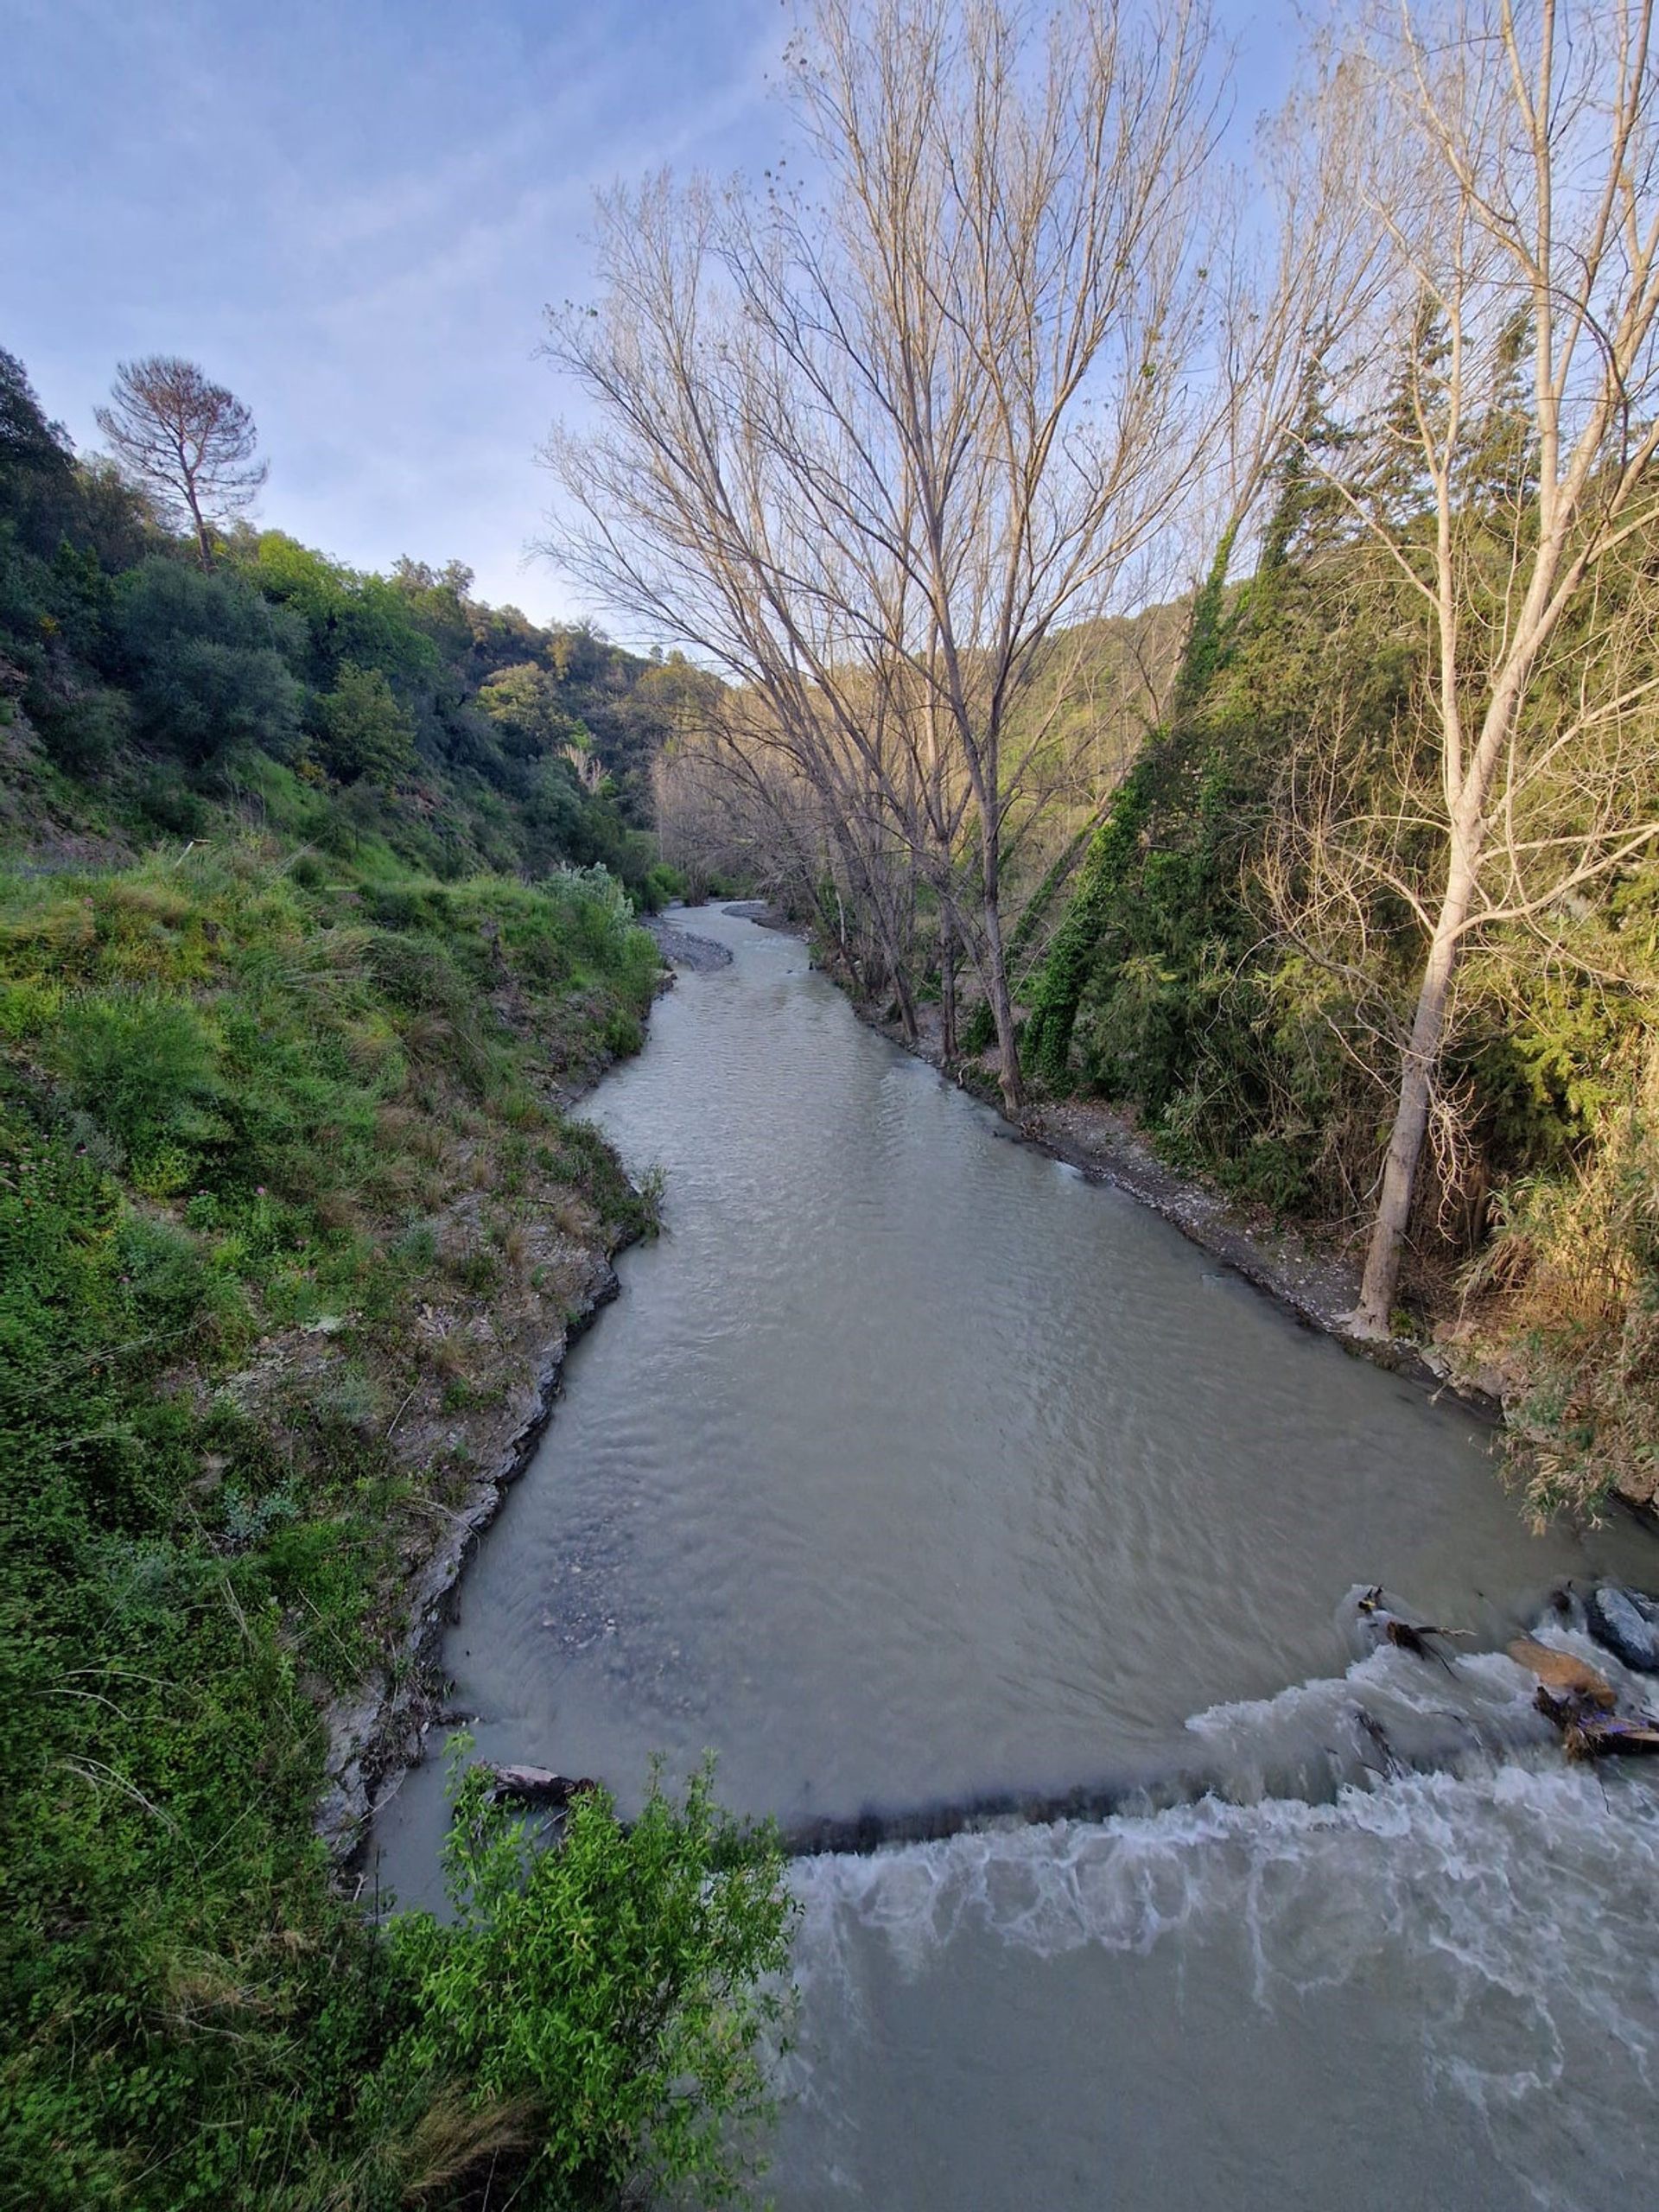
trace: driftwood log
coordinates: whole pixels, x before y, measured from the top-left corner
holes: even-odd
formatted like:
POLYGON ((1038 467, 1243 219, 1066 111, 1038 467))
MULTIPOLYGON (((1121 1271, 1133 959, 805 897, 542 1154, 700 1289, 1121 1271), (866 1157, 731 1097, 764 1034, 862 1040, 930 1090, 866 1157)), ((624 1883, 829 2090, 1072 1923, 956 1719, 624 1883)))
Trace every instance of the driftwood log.
POLYGON ((1434 1660, 1450 1670, 1450 1662, 1446 1655, 1435 1648, 1438 1641, 1470 1637, 1473 1631, 1424 1623, 1414 1623, 1392 1611, 1385 1604, 1382 1586, 1372 1585, 1357 1600, 1357 1611, 1370 1618, 1382 1636, 1391 1644, 1424 1660, 1434 1660))
POLYGON ((1562 1731, 1563 1747, 1569 1759, 1589 1760, 1611 1755, 1659 1755, 1659 1726, 1646 1716, 1627 1716, 1608 1712, 1584 1694, 1570 1690, 1557 1694, 1541 1682, 1535 1699, 1536 1707, 1562 1731))
POLYGON ((601 1785, 588 1777, 568 1777, 554 1771, 528 1765, 505 1764, 492 1767, 492 1797, 497 1802, 509 1802, 542 1808, 566 1809, 576 1795, 598 1789, 601 1785))

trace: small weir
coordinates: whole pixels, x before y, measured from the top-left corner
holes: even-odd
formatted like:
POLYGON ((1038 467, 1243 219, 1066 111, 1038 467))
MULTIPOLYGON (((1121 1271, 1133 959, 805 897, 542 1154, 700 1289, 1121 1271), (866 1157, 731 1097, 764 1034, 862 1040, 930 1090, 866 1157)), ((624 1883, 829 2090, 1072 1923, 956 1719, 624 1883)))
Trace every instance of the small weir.
MULTIPOLYGON (((1643 1694, 1550 1594, 1606 1575, 1652 1585, 1659 1547, 1634 1526, 1531 1537, 1497 1478, 1484 1424, 1308 1332, 1124 1196, 1002 1137, 997 1118, 862 1027, 792 939, 701 909, 671 918, 733 957, 683 970, 640 1058, 606 1080, 591 1109, 634 1171, 665 1170, 665 1235, 622 1258, 623 1296, 572 1355, 564 1402, 461 1583, 445 1656, 482 1758, 601 1777, 628 1812, 658 1752, 672 1777, 714 1749, 723 1802, 779 1821, 794 1848, 802 2006, 770 2190, 784 2212, 1043 2205, 1050 2212, 1547 2205, 1601 2212, 1652 2202, 1659 2063, 1659 1796, 1643 1772, 1570 1767, 1507 1643, 1534 1632, 1643 1694), (1382 1640, 1355 1602, 1370 1580, 1469 1637, 1427 1659, 1382 1640)), ((411 1774, 378 1824, 378 1878, 407 1902, 431 1902, 446 1808, 438 1760, 411 1774)))

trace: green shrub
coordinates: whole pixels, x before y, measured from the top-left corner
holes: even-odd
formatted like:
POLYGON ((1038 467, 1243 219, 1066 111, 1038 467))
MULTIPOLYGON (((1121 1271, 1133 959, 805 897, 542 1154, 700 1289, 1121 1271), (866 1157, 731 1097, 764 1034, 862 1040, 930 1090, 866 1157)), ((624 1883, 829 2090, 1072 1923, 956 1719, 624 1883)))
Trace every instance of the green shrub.
POLYGON ((653 914, 684 895, 684 880, 679 871, 668 864, 659 861, 646 870, 636 893, 638 903, 645 912, 653 914))
POLYGON ((409 2019, 373 2091, 389 2117, 413 2084, 461 2083, 474 2116, 512 2116, 508 2145, 492 2139, 497 2178, 529 2212, 613 2204, 626 2193, 693 2190, 705 2201, 731 2197, 753 2166, 759 2133, 771 2113, 766 2063, 786 2026, 785 1974, 794 1909, 781 1885, 783 1861, 771 1831, 741 1830, 715 1809, 708 1771, 693 1777, 677 1805, 653 1782, 641 1815, 625 1827, 602 1789, 579 1795, 556 1849, 537 1849, 529 1824, 489 1802, 487 1774, 475 1768, 460 1785, 444 1859, 453 1923, 421 1913, 392 1922, 389 1943, 409 2019))
POLYGON ((52 1049, 73 1099, 137 1159, 149 1155, 170 1136, 194 1131, 193 1110, 213 1096, 216 1052, 212 1032, 193 1005, 152 990, 140 990, 125 998, 84 995, 64 1006, 52 1049))
POLYGON ((257 745, 281 757, 291 751, 297 737, 303 693, 291 667, 304 652, 303 626, 229 573, 205 574, 178 561, 156 557, 120 579, 113 619, 118 672, 128 685, 140 734, 194 766, 210 761, 237 745, 257 745))
POLYGON ((338 670, 334 689, 318 698, 315 709, 322 759, 334 775, 349 783, 364 777, 390 787, 410 771, 414 762, 413 727, 382 671, 346 662, 338 670))
POLYGON ((174 836, 200 836, 208 826, 211 817, 206 800, 185 781, 176 769, 170 773, 156 766, 143 775, 135 793, 135 802, 145 823, 174 836))

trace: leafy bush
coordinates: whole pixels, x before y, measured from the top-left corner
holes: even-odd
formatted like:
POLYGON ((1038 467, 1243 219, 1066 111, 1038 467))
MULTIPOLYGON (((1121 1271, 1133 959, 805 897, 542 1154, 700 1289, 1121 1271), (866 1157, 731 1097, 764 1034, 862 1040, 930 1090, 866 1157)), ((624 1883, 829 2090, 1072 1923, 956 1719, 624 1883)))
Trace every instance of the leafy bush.
POLYGON ((1564 1171, 1521 1179, 1497 1198, 1492 1241, 1468 1273, 1466 1293, 1522 1349, 1516 1387, 1505 1405, 1510 1419, 1508 1459, 1538 1521, 1562 1508, 1595 1512, 1615 1485, 1634 1501, 1659 1495, 1659 1048, 1649 1033, 1626 1057, 1600 1119, 1597 1142, 1564 1171))
POLYGON ((320 750, 327 767, 344 782, 366 777, 389 787, 410 770, 415 760, 410 719, 398 702, 383 671, 346 662, 339 668, 335 687, 316 701, 316 717, 321 732, 320 750))
POLYGON ((194 1110, 213 1096, 216 1050, 211 1030, 194 1006, 150 988, 124 997, 84 995, 66 1003, 58 1024, 53 1052, 73 1098, 140 1161, 151 1155, 164 1141, 195 1127, 194 1110))
POLYGON ((644 911, 653 914, 684 895, 684 880, 678 870, 665 863, 658 862, 646 869, 638 887, 636 896, 644 911))
POLYGON ((556 1849, 537 1848, 530 1824, 490 1802, 487 1774, 476 1768, 461 1782, 444 1858, 452 1923, 421 1913, 392 1922, 389 1947, 405 2019, 370 2100, 383 2123, 408 2110, 412 2089, 428 2112, 443 2084, 461 2084, 477 2137, 473 2159, 531 2212, 614 2204, 624 2192, 694 2190, 702 2201, 728 2200, 753 2166, 760 2131, 771 2113, 766 2062, 782 2037, 793 1909, 781 1884, 783 1861, 771 1832, 742 1830, 715 1810, 708 1771, 693 1777, 677 1806, 653 1782, 641 1816, 625 1827, 602 1789, 577 1796, 556 1849))
POLYGON ((270 604, 231 573, 206 574, 174 559, 151 558, 120 579, 112 621, 117 670, 130 689, 140 734, 196 766, 239 744, 259 746, 281 756, 291 751, 298 736, 303 692, 292 668, 304 651, 304 632, 296 617, 270 604))

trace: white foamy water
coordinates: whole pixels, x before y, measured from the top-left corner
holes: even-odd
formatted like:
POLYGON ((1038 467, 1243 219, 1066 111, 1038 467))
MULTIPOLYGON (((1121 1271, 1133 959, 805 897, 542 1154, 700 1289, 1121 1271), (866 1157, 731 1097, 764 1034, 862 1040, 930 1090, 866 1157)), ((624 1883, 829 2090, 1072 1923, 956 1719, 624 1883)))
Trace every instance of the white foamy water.
MULTIPOLYGON (((1371 2208, 1543 2206, 1579 2212, 1651 2203, 1659 2135, 1650 2118, 1659 2056, 1659 1792, 1641 1771, 1570 1767, 1533 1704, 1534 1677, 1501 1652, 1469 1653, 1443 1669, 1383 1644, 1331 1676, 1193 1715, 1187 1732, 1230 1793, 1104 1821, 996 1828, 941 1842, 798 1862, 800 2045, 779 2074, 790 2101, 782 2139, 779 2202, 789 2208, 986 2205, 1371 2208), (1329 1789, 1315 1799, 1256 1795, 1267 1777, 1291 1774, 1329 1789), (1429 1771, 1406 1770, 1412 1757, 1446 1762, 1429 1771)), ((1588 1642, 1577 1615, 1541 1621, 1536 1635, 1603 1668, 1629 1707, 1654 1688, 1588 1642)))
POLYGON ((1542 1761, 1474 1772, 1410 1774, 1321 1802, 1203 1801, 1147 1816, 1001 1832, 797 1866, 803 2010, 776 2181, 783 2206, 1048 2206, 1569 2207, 1589 2212, 1655 2202, 1654 2094, 1659 2053, 1659 1796, 1640 1782, 1542 1761))

